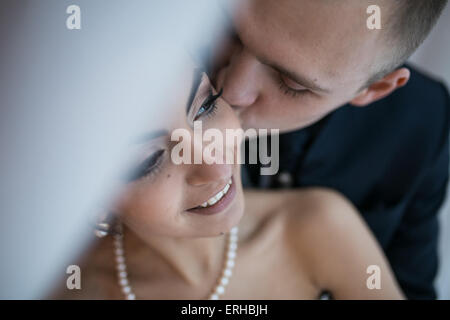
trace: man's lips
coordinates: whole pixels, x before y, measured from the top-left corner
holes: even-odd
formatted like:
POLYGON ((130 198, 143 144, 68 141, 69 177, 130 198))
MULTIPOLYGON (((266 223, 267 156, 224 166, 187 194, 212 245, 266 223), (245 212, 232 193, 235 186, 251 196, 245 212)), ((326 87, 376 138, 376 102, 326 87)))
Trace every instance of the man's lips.
POLYGON ((231 178, 231 183, 227 184, 219 193, 220 194, 222 192, 221 198, 218 201, 217 198, 213 200, 213 198, 217 196, 217 194, 211 198, 203 204, 208 203, 206 207, 201 205, 197 207, 187 210, 189 212, 198 214, 209 215, 221 212, 228 207, 235 197, 236 191, 235 183, 233 178, 231 178))

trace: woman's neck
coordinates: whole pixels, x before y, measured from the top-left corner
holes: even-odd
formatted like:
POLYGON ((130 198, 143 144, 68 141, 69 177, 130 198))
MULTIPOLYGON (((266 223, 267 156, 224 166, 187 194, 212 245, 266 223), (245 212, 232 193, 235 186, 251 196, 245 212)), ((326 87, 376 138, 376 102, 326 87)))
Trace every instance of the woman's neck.
MULTIPOLYGON (((227 235, 213 237, 191 238, 178 238, 148 235, 143 239, 124 226, 124 245, 128 271, 131 277, 145 283, 156 281, 170 281, 178 285, 182 283, 192 289, 196 288, 199 292, 205 287, 212 287, 218 280, 225 262, 227 235)), ((247 238, 250 238, 258 226, 262 217, 254 214, 250 209, 251 214, 244 214, 239 224, 239 235, 240 249, 247 238)))
POLYGON ((226 245, 226 235, 216 237, 202 238, 177 238, 157 236, 148 236, 144 240, 140 238, 128 228, 124 228, 124 241, 125 253, 129 270, 136 277, 151 281, 152 279, 177 278, 191 286, 200 286, 207 280, 218 276, 224 260, 226 245))

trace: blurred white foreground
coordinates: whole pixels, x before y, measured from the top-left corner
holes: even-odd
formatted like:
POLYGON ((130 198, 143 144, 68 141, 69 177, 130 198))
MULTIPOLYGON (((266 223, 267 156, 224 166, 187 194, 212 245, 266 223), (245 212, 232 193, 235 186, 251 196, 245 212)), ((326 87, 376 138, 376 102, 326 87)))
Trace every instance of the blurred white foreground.
POLYGON ((123 147, 139 132, 151 129, 152 120, 163 116, 164 97, 187 57, 185 45, 196 47, 216 36, 217 27, 222 26, 216 1, 206 0, 187 1, 179 0, 131 1, 119 0, 73 1, 55 0, 23 1, 3 0, 0 6, 0 163, 0 299, 14 299, 43 298, 55 280, 65 279, 66 267, 91 238, 92 230, 86 226, 87 217, 95 214, 96 205, 114 189, 119 174, 129 159, 124 158, 123 147), (81 30, 66 29, 67 7, 76 3, 81 9, 81 30))

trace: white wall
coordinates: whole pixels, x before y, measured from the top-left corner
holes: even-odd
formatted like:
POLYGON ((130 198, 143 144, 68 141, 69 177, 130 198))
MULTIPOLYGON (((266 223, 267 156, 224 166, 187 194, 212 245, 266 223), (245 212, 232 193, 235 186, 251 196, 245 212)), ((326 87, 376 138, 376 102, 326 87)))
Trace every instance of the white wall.
MULTIPOLYGON (((450 87, 450 5, 448 5, 436 27, 422 46, 411 58, 410 62, 421 68, 421 69, 442 80, 450 87)), ((440 271, 436 283, 440 299, 450 299, 450 187, 449 189, 447 200, 442 209, 440 214, 441 222, 440 249, 441 258, 440 271)))

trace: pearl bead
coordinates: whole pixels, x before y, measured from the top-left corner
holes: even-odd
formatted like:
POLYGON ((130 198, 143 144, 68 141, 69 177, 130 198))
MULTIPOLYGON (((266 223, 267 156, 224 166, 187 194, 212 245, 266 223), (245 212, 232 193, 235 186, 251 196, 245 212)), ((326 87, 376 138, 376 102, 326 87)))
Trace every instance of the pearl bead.
POLYGON ((229 276, 230 278, 232 274, 232 270, 227 268, 227 269, 224 270, 224 276, 229 278, 229 276))
POLYGON ((125 286, 122 288, 122 292, 126 294, 132 293, 131 292, 131 287, 129 286, 125 286))
POLYGON ((117 268, 119 271, 123 271, 126 270, 126 265, 123 263, 119 263, 118 265, 117 263, 117 268))
POLYGON ((210 297, 210 300, 218 300, 219 298, 220 297, 216 294, 212 294, 210 297))
POLYGON ((220 281, 220 283, 224 286, 225 286, 229 283, 229 279, 226 277, 222 277, 220 281))
POLYGON ((135 296, 133 293, 129 293, 127 296, 127 300, 135 300, 136 297, 135 296))
POLYGON ((230 243, 229 246, 229 250, 234 251, 237 249, 237 244, 235 243, 230 243))
POLYGON ((219 295, 224 293, 225 291, 225 290, 224 286, 220 285, 216 288, 216 293, 219 294, 219 295))
POLYGON ((230 259, 234 259, 236 257, 236 253, 233 251, 229 252, 228 251, 227 258, 230 259))
POLYGON ((122 278, 127 278, 127 272, 125 271, 120 271, 118 274, 119 277, 122 278))
POLYGON ((128 279, 124 278, 123 278, 121 279, 120 280, 120 285, 122 286, 126 286, 130 283, 128 283, 128 279))
POLYGON ((226 266, 230 268, 234 267, 235 264, 233 260, 227 260, 226 265, 228 265, 226 266))

